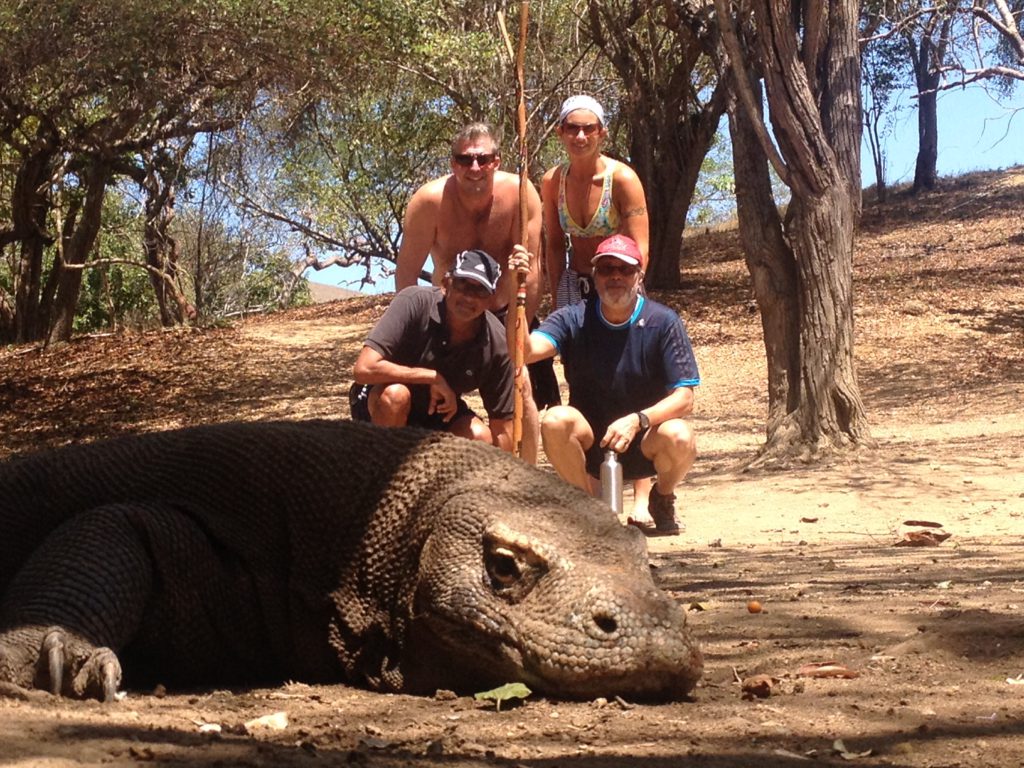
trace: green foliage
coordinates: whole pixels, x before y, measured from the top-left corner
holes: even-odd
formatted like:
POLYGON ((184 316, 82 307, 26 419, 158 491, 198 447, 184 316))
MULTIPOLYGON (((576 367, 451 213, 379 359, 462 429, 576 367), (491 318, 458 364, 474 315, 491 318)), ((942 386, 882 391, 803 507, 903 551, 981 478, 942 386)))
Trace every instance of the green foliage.
POLYGON ((148 273, 142 264, 141 218, 129 200, 117 189, 109 191, 104 201, 102 233, 93 252, 92 265, 86 268, 74 328, 76 332, 88 332, 129 327, 137 328, 152 327, 158 323, 158 317, 148 273))
POLYGON ((365 263, 374 258, 393 263, 396 259, 405 204, 416 185, 447 171, 447 152, 440 149, 448 144, 453 127, 441 110, 424 110, 423 95, 409 76, 395 74, 393 87, 360 92, 322 104, 307 113, 301 128, 271 148, 278 153, 281 163, 277 186, 269 192, 275 196, 277 209, 314 230, 329 235, 328 247, 343 247, 350 259, 365 263))
POLYGON ((735 181, 733 173, 732 148, 721 129, 716 136, 709 153, 705 156, 687 215, 687 225, 705 226, 727 220, 735 216, 735 181))
MULTIPOLYGON (((396 261, 406 204, 416 187, 431 178, 447 173, 450 138, 464 123, 484 119, 496 127, 502 138, 502 168, 518 172, 515 114, 514 73, 498 31, 497 10, 505 8, 510 35, 517 35, 517 8, 495 3, 423 2, 393 2, 384 24, 393 34, 374 55, 372 77, 339 83, 330 96, 311 102, 296 119, 270 105, 239 128, 233 163, 225 172, 228 184, 244 198, 243 206, 252 214, 269 212, 292 225, 292 248, 334 258, 348 265, 361 265, 366 283, 389 279, 387 266, 396 261)), ((594 76, 580 74, 585 66, 593 68, 596 52, 584 56, 587 44, 566 34, 576 22, 571 1, 549 0, 532 4, 528 72, 530 175, 536 183, 548 166, 563 159, 558 141, 545 141, 561 101, 567 94, 599 84, 594 76)))

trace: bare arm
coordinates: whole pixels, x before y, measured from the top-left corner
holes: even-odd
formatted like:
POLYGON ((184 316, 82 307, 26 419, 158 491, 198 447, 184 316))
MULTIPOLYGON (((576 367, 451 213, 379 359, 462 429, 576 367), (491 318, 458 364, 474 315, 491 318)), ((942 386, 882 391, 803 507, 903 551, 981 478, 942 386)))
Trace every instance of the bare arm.
POLYGON ((674 418, 683 418, 692 415, 694 402, 694 388, 689 386, 684 386, 673 389, 665 398, 642 410, 648 416, 652 427, 674 418))
POLYGON ((361 384, 384 384, 399 383, 409 385, 421 384, 430 386, 430 400, 429 413, 439 412, 445 415, 447 422, 455 414, 458 396, 440 372, 429 368, 405 366, 389 361, 377 350, 369 346, 363 346, 354 367, 354 380, 361 384))
POLYGON ((614 203, 620 214, 620 233, 628 236, 636 242, 644 259, 643 269, 646 271, 649 260, 649 221, 644 189, 638 176, 629 166, 619 163, 615 171, 613 190, 614 203))
MULTIPOLYGON (((524 361, 528 364, 550 357, 554 356, 557 350, 553 343, 545 336, 535 333, 529 333, 525 335, 524 346, 524 361)), ((509 269, 525 274, 533 267, 538 260, 536 256, 527 252, 517 244, 509 258, 509 269)), ((509 312, 506 317, 506 333, 509 340, 514 339, 516 318, 514 312, 509 312)))
POLYGON ((421 187, 413 196, 408 205, 403 224, 403 235, 398 255, 395 277, 396 291, 416 285, 436 238, 436 224, 440 209, 440 195, 434 188, 434 181, 421 187))
POLYGON ((361 351, 354 366, 354 377, 357 382, 363 384, 395 383, 431 385, 444 380, 442 375, 438 371, 428 368, 404 366, 387 360, 379 351, 369 346, 364 346, 361 351))
POLYGON ((562 229, 558 214, 558 179, 559 170, 556 166, 547 172, 542 181, 543 221, 545 244, 544 254, 548 281, 548 288, 551 298, 551 304, 553 308, 557 306, 557 290, 566 266, 566 257, 565 234, 562 229))

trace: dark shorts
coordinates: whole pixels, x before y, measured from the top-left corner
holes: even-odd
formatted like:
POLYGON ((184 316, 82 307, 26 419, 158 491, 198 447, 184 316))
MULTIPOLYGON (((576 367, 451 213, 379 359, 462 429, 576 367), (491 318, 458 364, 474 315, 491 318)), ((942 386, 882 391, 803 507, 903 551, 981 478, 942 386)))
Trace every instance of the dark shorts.
MULTIPOLYGON (((430 391, 427 385, 414 385, 409 387, 412 394, 412 404, 407 425, 438 431, 448 431, 456 421, 467 415, 474 417, 478 416, 462 398, 458 398, 456 415, 450 420, 445 422, 443 415, 438 413, 428 414, 430 391)), ((353 420, 370 422, 371 418, 368 406, 368 398, 372 385, 363 385, 353 382, 349 392, 350 415, 353 420)))
MULTIPOLYGON (((558 381, 553 366, 554 358, 550 357, 527 365, 530 377, 532 396, 538 410, 561 404, 561 400, 558 381)), ((509 306, 506 305, 506 307, 494 313, 504 325, 509 306)), ((529 327, 530 332, 539 326, 538 318, 534 318, 529 327)))
MULTIPOLYGON (((651 477, 656 474, 653 462, 643 455, 640 445, 642 436, 638 434, 627 450, 618 457, 623 470, 623 479, 630 480, 651 477)), ((605 449, 600 446, 600 439, 604 436, 604 429, 599 434, 595 432, 595 443, 586 453, 586 463, 588 475, 599 477, 600 466, 604 458, 605 449)))

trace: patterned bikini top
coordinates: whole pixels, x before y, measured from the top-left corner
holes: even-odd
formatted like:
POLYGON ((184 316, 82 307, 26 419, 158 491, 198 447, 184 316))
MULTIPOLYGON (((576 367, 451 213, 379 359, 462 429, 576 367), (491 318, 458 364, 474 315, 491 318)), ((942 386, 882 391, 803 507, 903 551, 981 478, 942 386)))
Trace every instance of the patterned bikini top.
POLYGON ((615 161, 606 158, 606 170, 604 174, 600 202, 589 223, 584 227, 576 223, 569 212, 566 200, 566 177, 570 166, 566 163, 560 167, 560 177, 558 207, 559 221, 564 233, 576 237, 606 237, 618 231, 619 215, 612 202, 612 189, 615 161))

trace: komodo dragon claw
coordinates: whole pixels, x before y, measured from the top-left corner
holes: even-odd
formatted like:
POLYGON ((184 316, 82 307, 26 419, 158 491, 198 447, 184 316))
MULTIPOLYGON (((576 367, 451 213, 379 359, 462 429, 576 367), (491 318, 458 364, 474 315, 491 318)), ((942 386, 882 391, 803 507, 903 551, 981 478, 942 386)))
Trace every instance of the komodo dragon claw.
POLYGON ((109 647, 94 647, 80 639, 68 637, 62 628, 48 629, 42 641, 41 652, 45 656, 49 682, 49 691, 56 696, 65 693, 77 697, 96 696, 106 702, 114 702, 122 674, 120 663, 116 655, 109 647), (66 666, 71 669, 66 676, 66 666))
POLYGON ((56 696, 60 696, 63 679, 64 653, 63 634, 58 630, 52 630, 44 637, 43 648, 47 655, 50 685, 50 693, 56 696))

